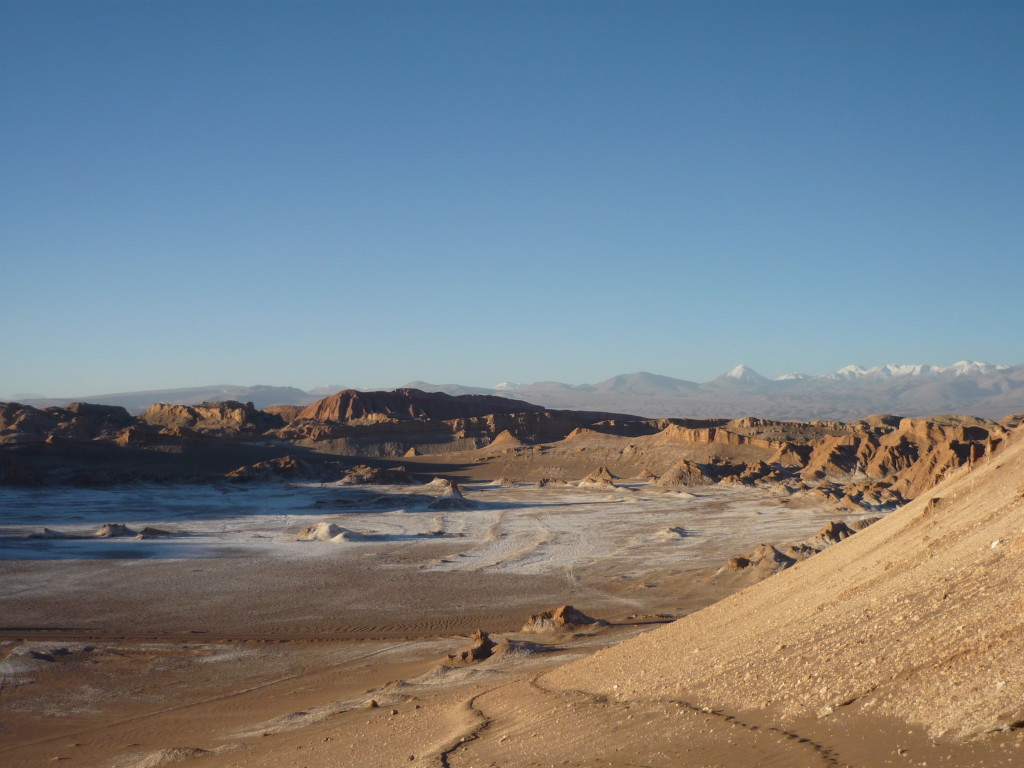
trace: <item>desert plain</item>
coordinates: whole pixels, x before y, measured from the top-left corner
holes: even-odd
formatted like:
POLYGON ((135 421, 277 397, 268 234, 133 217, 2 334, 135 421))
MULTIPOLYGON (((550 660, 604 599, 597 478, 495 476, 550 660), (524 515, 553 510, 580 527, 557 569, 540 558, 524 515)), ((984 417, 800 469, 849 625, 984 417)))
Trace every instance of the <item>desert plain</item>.
MULTIPOLYGON (((87 425, 84 410, 42 415, 8 408, 0 510, 0 764, 20 766, 395 766, 1015 766, 1024 764, 1024 602, 1024 447, 1015 418, 997 422, 960 417, 912 420, 876 416, 858 423, 625 421, 620 415, 494 414, 409 413, 378 399, 367 412, 354 412, 350 394, 307 414, 277 414, 280 424, 223 405, 194 413, 162 411, 136 423, 117 413, 87 425)), ((463 399, 406 394, 402 406, 450 408, 463 399)))

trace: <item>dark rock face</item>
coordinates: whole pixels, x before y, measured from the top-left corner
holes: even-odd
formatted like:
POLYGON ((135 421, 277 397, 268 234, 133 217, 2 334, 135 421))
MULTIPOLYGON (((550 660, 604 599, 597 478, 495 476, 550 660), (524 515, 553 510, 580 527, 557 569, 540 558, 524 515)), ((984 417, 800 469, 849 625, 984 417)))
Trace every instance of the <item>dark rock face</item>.
POLYGON ((413 480, 404 466, 382 468, 360 464, 347 471, 338 482, 343 484, 354 485, 370 484, 403 485, 414 484, 413 480))
POLYGON ((11 458, 4 456, 0 456, 0 486, 23 487, 34 487, 42 484, 41 479, 36 475, 23 467, 11 458))
POLYGON ((302 479, 311 477, 312 471, 308 465, 290 456, 287 456, 240 467, 226 474, 223 479, 233 482, 256 482, 278 480, 302 479))

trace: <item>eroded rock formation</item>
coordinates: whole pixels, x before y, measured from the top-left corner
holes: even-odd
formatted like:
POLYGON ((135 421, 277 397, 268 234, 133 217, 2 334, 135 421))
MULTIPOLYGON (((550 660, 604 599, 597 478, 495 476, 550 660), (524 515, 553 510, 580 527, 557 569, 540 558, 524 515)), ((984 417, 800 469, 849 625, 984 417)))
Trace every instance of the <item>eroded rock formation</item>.
POLYGON ((607 622, 589 616, 570 605, 563 605, 556 608, 544 611, 538 614, 530 616, 520 631, 526 633, 561 632, 572 632, 581 629, 598 627, 607 625, 607 622))
POLYGON ((283 425, 282 418, 256 409, 251 402, 226 401, 215 403, 203 403, 197 406, 155 404, 140 415, 139 419, 143 423, 159 427, 165 432, 178 435, 192 433, 222 437, 259 435, 269 430, 283 425))

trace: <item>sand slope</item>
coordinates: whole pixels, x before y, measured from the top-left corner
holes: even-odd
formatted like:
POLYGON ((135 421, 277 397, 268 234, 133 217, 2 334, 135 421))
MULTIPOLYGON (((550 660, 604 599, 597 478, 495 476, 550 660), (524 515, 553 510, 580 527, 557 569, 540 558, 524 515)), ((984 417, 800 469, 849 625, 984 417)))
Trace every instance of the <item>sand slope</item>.
POLYGON ((662 629, 548 674, 543 680, 546 687, 603 694, 612 699, 681 699, 698 706, 725 707, 732 711, 770 709, 782 720, 804 717, 827 718, 854 711, 925 725, 933 735, 966 736, 1024 727, 1024 547, 1024 441, 1018 431, 1012 444, 969 472, 963 471, 863 532, 789 570, 662 629))

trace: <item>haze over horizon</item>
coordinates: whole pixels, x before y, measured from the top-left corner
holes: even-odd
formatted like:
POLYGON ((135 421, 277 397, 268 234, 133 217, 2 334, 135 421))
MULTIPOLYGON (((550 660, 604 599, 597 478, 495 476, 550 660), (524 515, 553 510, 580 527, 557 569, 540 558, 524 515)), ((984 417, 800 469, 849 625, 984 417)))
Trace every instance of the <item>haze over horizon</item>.
POLYGON ((813 376, 852 364, 950 364, 965 359, 1012 365, 1024 362, 1024 336, 1006 316, 1024 276, 1023 199, 1024 7, 1006 3, 488 3, 78 3, 0 1, 0 94, 7 119, 0 124, 0 262, 5 285, 0 396, 26 392, 57 396, 231 384, 398 386, 412 380, 491 387, 503 380, 593 383, 631 370, 705 382, 742 363, 771 378, 796 370, 813 376))
MULTIPOLYGON (((518 387, 548 382, 573 386, 586 386, 611 381, 617 378, 633 376, 650 376, 672 380, 692 381, 696 383, 708 383, 721 378, 743 378, 743 373, 772 381, 782 381, 796 374, 811 378, 818 378, 855 369, 870 375, 883 368, 898 369, 893 375, 899 377, 914 373, 904 369, 937 369, 951 373, 961 367, 966 373, 978 368, 998 370, 1017 367, 1015 365, 963 360, 946 366, 930 364, 882 364, 875 366, 861 366, 855 363, 833 371, 823 371, 809 374, 804 371, 791 371, 775 376, 767 376, 743 363, 706 380, 680 379, 651 371, 619 372, 591 381, 578 381, 556 382, 551 379, 542 379, 535 382, 515 382, 507 379, 501 382, 429 381, 411 378, 399 383, 373 383, 369 384, 347 383, 299 386, 291 382, 197 382, 179 387, 161 387, 137 392, 197 389, 213 386, 233 386, 247 388, 267 387, 272 389, 291 388, 302 390, 307 393, 323 396, 333 394, 343 389, 353 389, 361 391, 387 391, 422 384, 437 386, 448 386, 452 385, 500 391, 504 389, 509 390, 509 397, 515 398, 518 387)), ((130 394, 129 390, 120 389, 107 392, 50 394, 46 393, 0 393, 0 400, 37 399, 58 399, 69 396, 107 395, 121 393, 130 394)))

